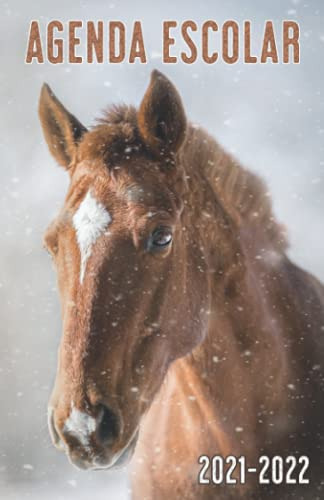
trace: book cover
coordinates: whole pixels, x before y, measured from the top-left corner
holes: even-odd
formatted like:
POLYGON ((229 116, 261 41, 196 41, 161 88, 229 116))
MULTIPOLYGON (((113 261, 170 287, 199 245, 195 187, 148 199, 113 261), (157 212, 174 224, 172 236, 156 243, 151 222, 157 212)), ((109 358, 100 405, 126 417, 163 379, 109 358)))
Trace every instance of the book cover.
POLYGON ((8 499, 202 500, 211 499, 320 499, 324 498, 324 397, 323 135, 323 6, 319 0, 174 2, 120 1, 25 2, 1 1, 1 158, 2 162, 0 302, 1 326, 0 497, 8 499))

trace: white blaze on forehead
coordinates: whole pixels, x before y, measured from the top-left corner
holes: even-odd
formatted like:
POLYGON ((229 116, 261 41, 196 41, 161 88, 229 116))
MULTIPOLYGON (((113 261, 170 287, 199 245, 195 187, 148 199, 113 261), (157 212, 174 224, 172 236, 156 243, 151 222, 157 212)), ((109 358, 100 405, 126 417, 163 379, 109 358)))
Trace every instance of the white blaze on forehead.
POLYGON ((80 283, 83 282, 87 261, 91 254, 92 247, 96 240, 101 235, 112 220, 110 215, 106 208, 91 195, 89 190, 73 217, 73 224, 76 231, 76 234, 81 256, 80 279, 80 283))
POLYGON ((70 434, 78 439, 82 445, 86 447, 90 445, 90 440, 91 434, 95 432, 96 428, 96 419, 89 415, 72 406, 72 410, 69 417, 65 422, 64 426, 64 430, 70 434))

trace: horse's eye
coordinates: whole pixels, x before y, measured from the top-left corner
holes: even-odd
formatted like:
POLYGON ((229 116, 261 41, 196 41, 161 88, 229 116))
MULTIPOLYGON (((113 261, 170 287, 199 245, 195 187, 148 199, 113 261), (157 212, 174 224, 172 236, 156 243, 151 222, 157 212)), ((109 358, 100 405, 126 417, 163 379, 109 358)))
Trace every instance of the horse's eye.
POLYGON ((162 249, 166 247, 171 244, 172 240, 172 231, 170 228, 163 226, 156 228, 152 233, 150 237, 149 244, 149 248, 153 250, 157 250, 162 249))

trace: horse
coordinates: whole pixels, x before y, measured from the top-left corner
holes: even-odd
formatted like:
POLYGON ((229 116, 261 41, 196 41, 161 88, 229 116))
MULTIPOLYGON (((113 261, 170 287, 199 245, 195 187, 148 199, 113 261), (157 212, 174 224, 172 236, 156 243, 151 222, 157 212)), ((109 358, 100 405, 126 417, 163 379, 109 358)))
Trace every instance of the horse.
POLYGON ((206 131, 188 121, 179 92, 167 77, 155 69, 139 107, 119 105, 108 108, 89 130, 63 106, 46 83, 42 86, 38 113, 48 147, 57 162, 67 170, 71 182, 62 208, 45 232, 44 243, 55 264, 62 312, 62 336, 59 348, 57 375, 48 408, 49 429, 54 446, 66 453, 71 463, 84 470, 112 469, 130 463, 130 476, 133 499, 150 500, 264 499, 323 498, 324 421, 323 417, 324 369, 324 286, 313 276, 295 265, 287 255, 288 244, 285 229, 274 217, 270 197, 263 181, 238 163, 206 131))

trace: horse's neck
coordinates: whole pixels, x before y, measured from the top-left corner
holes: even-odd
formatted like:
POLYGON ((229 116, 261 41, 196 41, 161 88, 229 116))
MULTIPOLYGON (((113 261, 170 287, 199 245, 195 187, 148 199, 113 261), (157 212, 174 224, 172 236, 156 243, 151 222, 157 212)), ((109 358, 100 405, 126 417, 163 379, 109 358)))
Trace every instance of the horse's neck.
MULTIPOLYGON (((253 270, 246 272, 236 290, 218 290, 214 294, 208 331, 205 339, 190 355, 175 362, 171 368, 161 398, 173 402, 169 409, 171 421, 183 422, 188 432, 194 434, 190 439, 192 447, 205 453, 242 454, 253 458, 255 451, 266 438, 271 438, 271 426, 276 425, 277 439, 288 430, 283 427, 279 433, 275 422, 282 422, 288 403, 283 395, 289 383, 289 372, 285 352, 280 341, 282 337, 282 327, 274 320, 271 300, 268 302, 253 270)), ((174 431, 181 432, 180 428, 174 431)))
MULTIPOLYGON (((173 422, 175 435, 181 431, 181 421, 193 430, 200 452, 216 442, 221 453, 247 454, 260 436, 256 435, 255 429, 267 413, 273 414, 281 404, 283 410, 281 386, 286 388, 288 375, 285 356, 278 340, 281 334, 280 326, 273 319, 272 304, 261 287, 255 260, 255 247, 246 253, 243 241, 246 234, 240 240, 234 214, 229 214, 215 192, 210 174, 202 168, 197 170, 198 161, 194 162, 188 157, 185 163, 189 181, 190 192, 187 204, 187 230, 193 232, 190 241, 200 240, 200 247, 205 249, 205 257, 211 282, 211 312, 208 331, 204 341, 188 356, 175 362, 169 371, 166 381, 156 402, 157 408, 163 403, 163 420, 173 422), (204 430, 196 432, 199 427, 204 430)), ((208 164, 209 151, 203 144, 199 157, 202 164, 208 164)), ((157 409, 156 418, 162 417, 157 409)))

